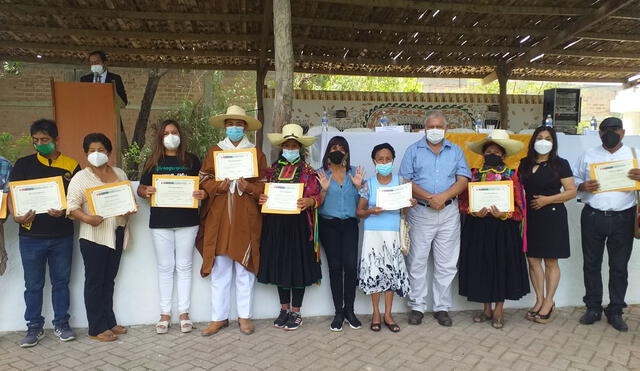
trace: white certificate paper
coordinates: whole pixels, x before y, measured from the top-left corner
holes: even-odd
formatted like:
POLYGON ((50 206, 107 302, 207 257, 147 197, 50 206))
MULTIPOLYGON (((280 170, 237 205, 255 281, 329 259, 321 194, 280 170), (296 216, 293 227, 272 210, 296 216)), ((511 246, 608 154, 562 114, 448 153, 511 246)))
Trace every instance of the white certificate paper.
POLYGON ((235 180, 242 178, 252 178, 258 176, 257 161, 257 153, 255 148, 254 149, 227 151, 214 151, 214 161, 216 180, 221 181, 226 179, 235 180))
POLYGON ((34 180, 15 182, 10 183, 11 194, 14 208, 14 212, 16 216, 21 216, 27 214, 30 210, 34 210, 38 214, 42 214, 47 213, 49 209, 61 210, 66 208, 66 199, 63 192, 61 194, 61 177, 53 177, 34 180))
POLYGON ((122 215, 137 210, 137 206, 129 180, 105 186, 87 189, 87 198, 93 215, 98 215, 107 218, 122 215))
POLYGON ((198 177, 176 176, 161 176, 153 175, 152 185, 156 189, 156 193, 152 196, 151 207, 178 208, 197 208, 198 204, 194 198, 193 193, 198 187, 198 177))
POLYGON ((302 197, 303 189, 303 183, 269 183, 265 185, 265 193, 268 197, 266 203, 263 205, 262 212, 265 213, 296 214, 301 213, 297 206, 297 201, 302 197))
POLYGON ((591 165, 591 171, 592 179, 598 180, 599 187, 597 192, 618 191, 624 191, 637 189, 637 182, 629 178, 628 174, 630 170, 637 167, 637 162, 632 159, 628 160, 624 160, 604 163, 594 164, 591 165))
POLYGON ((376 197, 376 206, 386 210, 396 210, 411 206, 412 190, 412 183, 406 183, 398 186, 386 187, 381 187, 377 188, 376 197))
POLYGON ((484 208, 489 208, 495 205, 500 212, 508 212, 513 211, 513 183, 510 181, 498 181, 496 182, 487 182, 469 183, 470 209, 471 212, 478 212, 484 208))

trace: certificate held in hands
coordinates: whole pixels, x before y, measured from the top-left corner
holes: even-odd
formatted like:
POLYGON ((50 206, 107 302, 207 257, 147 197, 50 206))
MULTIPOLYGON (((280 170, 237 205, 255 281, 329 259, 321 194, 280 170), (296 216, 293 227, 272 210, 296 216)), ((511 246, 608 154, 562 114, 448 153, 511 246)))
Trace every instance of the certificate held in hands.
POLYGON ((106 218, 123 215, 137 210, 137 204, 134 197, 130 181, 124 181, 87 189, 86 194, 90 210, 92 215, 97 215, 106 218))
POLYGON ((242 178, 253 178, 258 176, 257 152, 255 148, 247 149, 223 151, 213 151, 215 174, 217 181, 221 181, 226 179, 235 180, 242 178))
POLYGON ((47 213, 49 209, 58 210, 66 209, 67 206, 62 176, 53 177, 11 182, 9 183, 12 199, 14 212, 16 216, 21 216, 27 214, 30 210, 34 210, 36 214, 42 214, 47 213))
POLYGON ((381 187, 377 188, 376 197, 376 206, 386 210, 396 210, 411 206, 412 190, 412 183, 406 183, 398 186, 386 187, 381 187))
POLYGON ((151 196, 151 207, 176 208, 198 208, 198 202, 193 196, 193 192, 198 190, 199 186, 199 178, 196 176, 186 176, 158 175, 154 174, 152 177, 152 186, 156 189, 156 193, 151 196))
POLYGON ((629 178, 628 174, 630 170, 638 167, 637 160, 633 159, 625 160, 610 162, 591 164, 590 167, 591 180, 598 180, 599 188, 594 193, 608 192, 613 191, 630 191, 640 189, 640 183, 629 178))
POLYGON ((299 214, 301 210, 297 207, 297 203, 303 194, 303 183, 266 183, 264 191, 268 198, 262 207, 262 213, 283 214, 299 214))
POLYGON ((489 182, 472 182, 468 183, 469 199, 469 210, 472 212, 478 212, 484 208, 489 208, 495 205, 500 212, 514 212, 514 200, 513 181, 491 181, 489 182))

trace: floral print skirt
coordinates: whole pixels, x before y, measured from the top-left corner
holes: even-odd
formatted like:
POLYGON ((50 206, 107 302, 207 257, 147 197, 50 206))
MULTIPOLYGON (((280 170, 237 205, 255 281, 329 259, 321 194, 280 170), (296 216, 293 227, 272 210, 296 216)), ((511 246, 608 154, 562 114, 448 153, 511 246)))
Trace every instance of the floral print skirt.
POLYGON ((400 233, 397 231, 388 231, 366 230, 364 232, 359 274, 359 287, 368 295, 388 291, 392 291, 403 297, 407 295, 410 289, 407 270, 404 257, 400 250, 400 233))

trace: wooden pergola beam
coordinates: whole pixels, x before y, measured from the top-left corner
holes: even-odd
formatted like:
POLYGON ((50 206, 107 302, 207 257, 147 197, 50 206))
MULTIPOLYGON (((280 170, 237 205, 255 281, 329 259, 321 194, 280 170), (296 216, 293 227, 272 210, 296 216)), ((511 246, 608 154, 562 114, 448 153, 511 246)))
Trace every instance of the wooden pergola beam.
POLYGON ((600 72, 619 73, 630 74, 640 72, 640 66, 636 67, 595 66, 590 66, 557 64, 553 64, 531 63, 533 64, 524 65, 516 67, 517 68, 539 70, 573 71, 588 72, 600 72))

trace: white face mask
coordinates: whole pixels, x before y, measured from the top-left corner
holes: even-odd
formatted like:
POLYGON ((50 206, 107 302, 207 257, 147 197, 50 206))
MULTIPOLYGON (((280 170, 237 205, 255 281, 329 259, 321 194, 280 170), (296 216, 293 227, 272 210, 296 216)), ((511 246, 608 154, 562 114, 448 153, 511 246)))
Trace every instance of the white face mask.
POLYGON ((102 65, 96 64, 98 65, 91 65, 91 69, 92 73, 97 74, 101 74, 104 72, 104 68, 102 65))
POLYGON ((428 141, 433 144, 437 144, 441 142, 444 139, 445 135, 445 130, 443 129, 428 129, 426 132, 426 136, 428 141))
POLYGON ((169 134, 164 137, 163 142, 164 145, 167 150, 176 150, 179 146, 181 142, 179 136, 174 134, 169 134))
POLYGON ((544 139, 540 140, 537 140, 534 145, 534 149, 537 153, 541 155, 545 155, 549 153, 552 150, 553 144, 552 142, 544 139))
POLYGON ((100 167, 107 163, 109 159, 107 155, 101 152, 96 151, 89 154, 87 160, 88 158, 89 163, 95 167, 100 167))

